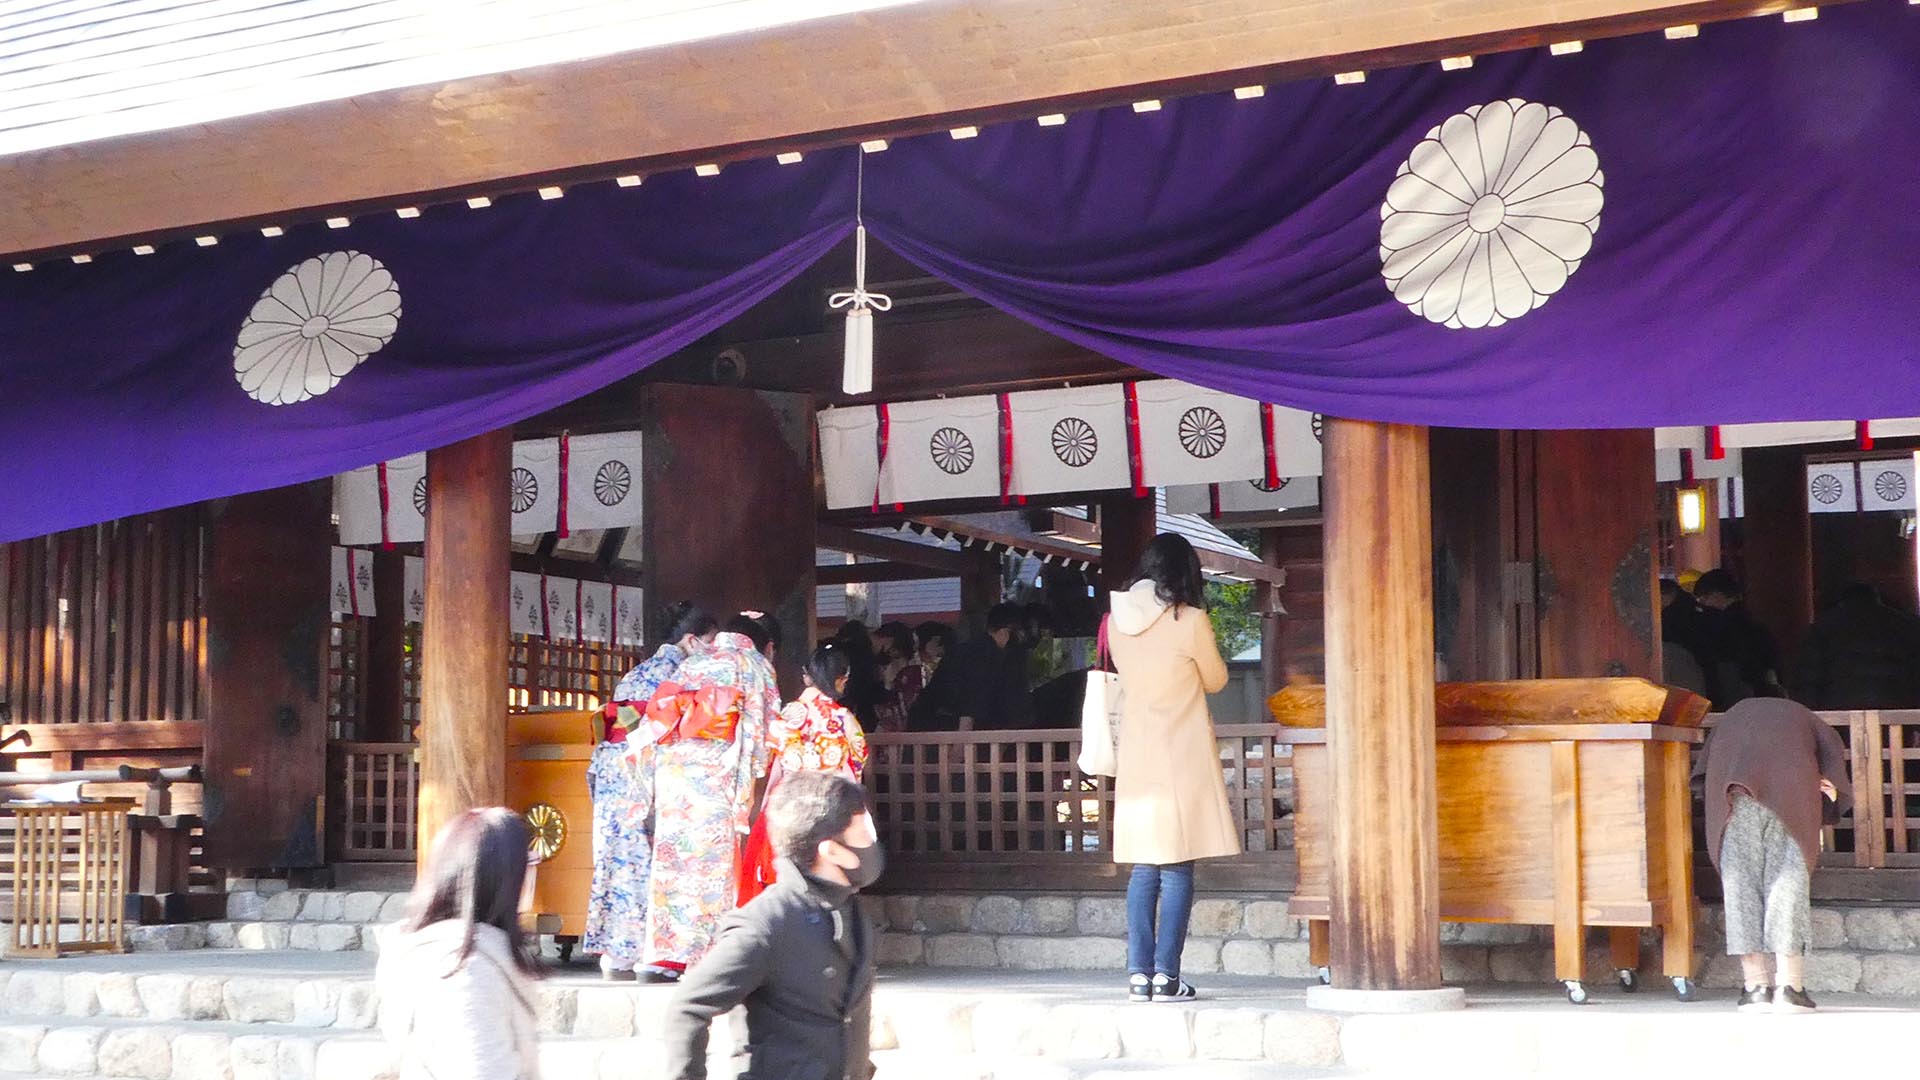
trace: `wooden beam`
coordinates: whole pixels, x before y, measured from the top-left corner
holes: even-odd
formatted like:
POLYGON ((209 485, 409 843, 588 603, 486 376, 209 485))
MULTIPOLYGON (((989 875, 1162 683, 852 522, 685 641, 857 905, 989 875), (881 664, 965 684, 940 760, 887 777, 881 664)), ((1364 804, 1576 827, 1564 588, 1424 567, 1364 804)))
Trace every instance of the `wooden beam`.
POLYGON ((959 0, 907 5, 440 84, 430 84, 13 156, 0 171, 0 233, 13 253, 97 249, 107 242, 182 236, 223 225, 253 225, 512 189, 741 158, 1110 104, 1538 46, 1564 39, 1587 40, 1784 9, 1802 0, 1495 0, 1441 5, 1431 0, 1189 0, 1074 0, 1040 5, 959 0), (340 147, 353 147, 355 168, 337 168, 340 147))
MULTIPOLYGON (((849 554, 866 556, 941 572, 941 576, 953 576, 964 572, 970 564, 964 553, 836 525, 821 524, 817 528, 816 543, 820 547, 849 554)), ((820 584, 833 583, 822 577, 820 584)))
POLYGON ((878 562, 819 566, 816 571, 816 585, 832 586, 893 581, 944 579, 958 577, 961 573, 900 563, 878 562))
POLYGON ((507 687, 505 679, 509 625, 509 568, 511 431, 501 429, 427 453, 427 482, 432 513, 426 518, 425 608, 422 632, 422 699, 418 736, 421 762, 417 850, 426 854, 444 823, 466 809, 503 804, 505 797, 507 687))
POLYGON ((198 749, 204 744, 206 724, 200 721, 174 721, 170 722, 113 722, 15 725, 7 727, 6 734, 11 737, 18 732, 27 732, 31 742, 11 744, 7 749, 8 754, 26 755, 42 752, 80 751, 85 752, 172 749, 198 749))
POLYGON ((1428 433, 1426 428, 1329 418, 1325 432, 1327 751, 1331 767, 1330 934, 1332 984, 1337 988, 1376 991, 1434 990, 1440 988, 1436 750, 1428 433))
POLYGON ((1076 562, 1088 562, 1096 566, 1102 564, 1102 553, 1079 545, 1039 536, 1006 532, 972 522, 944 516, 916 516, 914 520, 930 528, 973 539, 976 546, 991 545, 1028 551, 1041 556, 1049 555, 1076 562))

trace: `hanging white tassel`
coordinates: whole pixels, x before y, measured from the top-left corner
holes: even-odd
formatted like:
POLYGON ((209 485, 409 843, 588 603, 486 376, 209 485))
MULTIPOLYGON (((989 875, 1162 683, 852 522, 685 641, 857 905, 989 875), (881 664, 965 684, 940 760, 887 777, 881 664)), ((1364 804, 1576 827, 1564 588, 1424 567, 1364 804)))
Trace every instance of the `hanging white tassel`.
POLYGON ((865 395, 873 389, 873 311, 890 311, 892 299, 884 294, 870 293, 866 290, 866 233, 861 218, 864 190, 864 157, 859 162, 856 195, 856 261, 854 289, 850 292, 833 293, 829 298, 830 309, 848 308, 843 363, 843 392, 848 395, 865 395))

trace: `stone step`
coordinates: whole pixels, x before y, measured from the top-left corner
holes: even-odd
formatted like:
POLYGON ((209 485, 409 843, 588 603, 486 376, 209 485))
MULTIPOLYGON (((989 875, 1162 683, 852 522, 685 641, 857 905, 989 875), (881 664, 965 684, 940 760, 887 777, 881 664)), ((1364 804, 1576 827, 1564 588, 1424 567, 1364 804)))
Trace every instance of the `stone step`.
POLYGON ((328 922, 367 925, 394 921, 402 916, 407 893, 382 890, 294 889, 266 891, 240 889, 228 891, 226 910, 227 920, 238 923, 265 922, 328 922))

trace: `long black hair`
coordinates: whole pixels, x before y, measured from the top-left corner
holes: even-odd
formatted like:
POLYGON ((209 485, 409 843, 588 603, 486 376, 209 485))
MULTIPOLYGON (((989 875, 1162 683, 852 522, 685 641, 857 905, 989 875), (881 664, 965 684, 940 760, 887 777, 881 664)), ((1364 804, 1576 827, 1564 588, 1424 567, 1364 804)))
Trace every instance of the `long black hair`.
POLYGON ((1175 608, 1176 614, 1182 605, 1206 610, 1205 582, 1196 553, 1186 537, 1173 533, 1160 533, 1149 543, 1141 557, 1133 583, 1150 580, 1154 583, 1156 596, 1162 602, 1175 608))
POLYGON ((475 947, 476 927, 490 924, 506 935, 515 967, 528 976, 539 977, 541 973, 519 924, 519 904, 527 872, 531 831, 521 815, 502 806, 467 810, 450 819, 441 830, 409 900, 403 929, 411 933, 444 921, 464 923, 464 937, 453 967, 444 977, 464 968, 475 947))
POLYGON ((704 637, 718 629, 718 623, 714 616, 690 601, 682 600, 668 606, 664 611, 662 621, 667 628, 664 641, 676 644, 689 635, 699 638, 704 637))
POLYGON ((841 678, 849 675, 851 666, 847 648, 836 640, 829 640, 816 647, 804 671, 812 686, 822 694, 837 701, 838 693, 835 685, 841 678))

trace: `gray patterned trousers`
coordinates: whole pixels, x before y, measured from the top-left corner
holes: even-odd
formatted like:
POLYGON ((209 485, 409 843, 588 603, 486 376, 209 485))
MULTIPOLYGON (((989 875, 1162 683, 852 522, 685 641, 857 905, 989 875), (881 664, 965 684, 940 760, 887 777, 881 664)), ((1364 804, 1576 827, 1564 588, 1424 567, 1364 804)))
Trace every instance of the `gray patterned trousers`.
POLYGON ((1725 933, 1728 955, 1771 954, 1806 954, 1811 938, 1810 875, 1801 849, 1777 815, 1749 795, 1735 794, 1722 842, 1720 864, 1724 895, 1725 933))

